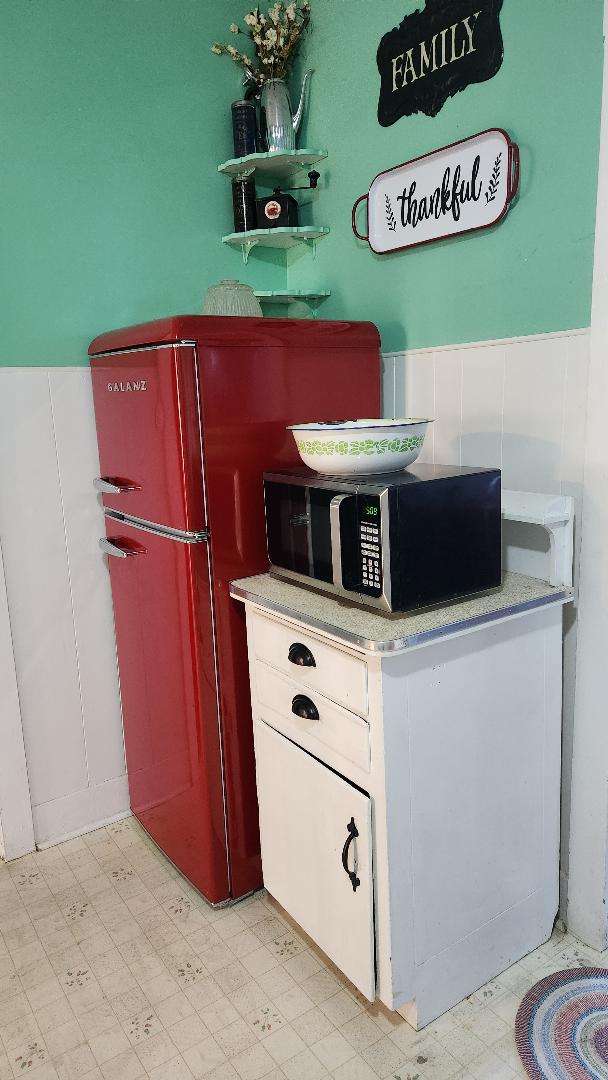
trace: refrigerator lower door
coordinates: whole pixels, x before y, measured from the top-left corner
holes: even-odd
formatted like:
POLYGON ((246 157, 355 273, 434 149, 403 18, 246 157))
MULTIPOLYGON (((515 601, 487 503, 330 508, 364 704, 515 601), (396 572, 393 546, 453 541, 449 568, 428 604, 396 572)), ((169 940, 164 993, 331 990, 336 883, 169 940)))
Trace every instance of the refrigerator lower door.
POLYGON ((227 848, 217 698, 214 636, 207 542, 183 542, 106 518, 106 539, 101 542, 111 574, 131 808, 146 830, 174 864, 211 903, 223 902, 231 896, 227 848))

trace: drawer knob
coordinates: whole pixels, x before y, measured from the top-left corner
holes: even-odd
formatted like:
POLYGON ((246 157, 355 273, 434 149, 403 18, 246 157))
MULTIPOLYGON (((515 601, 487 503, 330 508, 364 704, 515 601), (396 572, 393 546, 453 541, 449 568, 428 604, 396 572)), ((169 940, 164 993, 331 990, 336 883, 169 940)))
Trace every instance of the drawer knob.
POLYGON ((342 852, 342 866, 350 880, 354 892, 361 883, 356 873, 356 856, 355 858, 354 869, 351 871, 348 866, 348 857, 350 845, 359 835, 353 816, 347 826, 347 831, 348 835, 344 844, 342 852))
POLYGON ((304 719, 318 721, 319 719, 319 713, 314 703, 307 696, 298 694, 292 699, 292 713, 304 719))
POLYGON ((316 667, 316 663, 312 652, 303 643, 295 642, 290 646, 288 654, 288 660, 295 665, 309 667, 316 667))

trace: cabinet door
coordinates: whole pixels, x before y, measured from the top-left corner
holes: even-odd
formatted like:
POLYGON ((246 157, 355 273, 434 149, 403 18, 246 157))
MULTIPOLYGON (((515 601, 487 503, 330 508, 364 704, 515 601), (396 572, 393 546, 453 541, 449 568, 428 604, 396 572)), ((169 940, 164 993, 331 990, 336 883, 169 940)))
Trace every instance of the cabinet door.
POLYGON ((371 806, 369 797, 261 721, 255 720, 256 762, 264 885, 269 892, 369 1000, 375 997, 371 806), (358 881, 356 889, 343 864, 344 847, 353 831, 353 823, 358 834, 350 843, 345 857, 348 869, 358 881))

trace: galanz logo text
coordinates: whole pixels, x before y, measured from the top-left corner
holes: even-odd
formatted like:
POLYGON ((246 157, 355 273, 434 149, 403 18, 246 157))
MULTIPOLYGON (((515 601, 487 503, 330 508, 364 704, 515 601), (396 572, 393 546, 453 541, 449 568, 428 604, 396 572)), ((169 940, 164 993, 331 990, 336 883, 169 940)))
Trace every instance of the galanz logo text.
POLYGON ((107 390, 110 392, 120 392, 143 391, 147 391, 147 380, 141 380, 139 381, 134 381, 107 383, 107 390))

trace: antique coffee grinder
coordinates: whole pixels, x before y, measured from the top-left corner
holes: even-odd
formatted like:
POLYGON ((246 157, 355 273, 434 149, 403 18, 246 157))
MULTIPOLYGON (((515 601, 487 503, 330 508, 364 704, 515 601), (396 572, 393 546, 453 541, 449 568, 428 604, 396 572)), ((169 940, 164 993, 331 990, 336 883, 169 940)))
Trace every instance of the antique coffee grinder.
POLYGON ((299 224, 299 203, 288 192, 300 190, 307 190, 316 189, 320 175, 315 169, 308 173, 309 184, 302 186, 287 189, 275 188, 271 195, 256 200, 257 218, 257 228, 285 227, 290 228, 297 228, 299 224))

